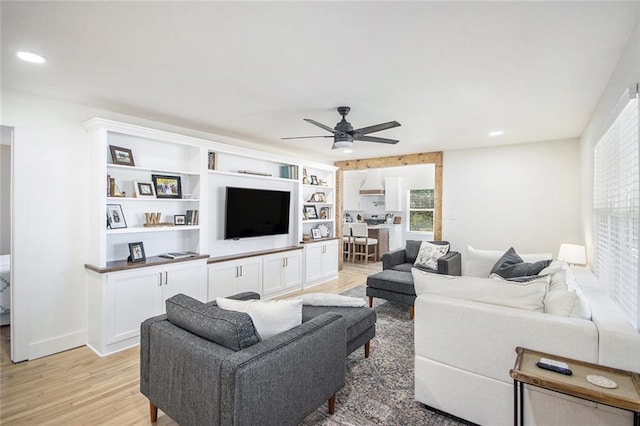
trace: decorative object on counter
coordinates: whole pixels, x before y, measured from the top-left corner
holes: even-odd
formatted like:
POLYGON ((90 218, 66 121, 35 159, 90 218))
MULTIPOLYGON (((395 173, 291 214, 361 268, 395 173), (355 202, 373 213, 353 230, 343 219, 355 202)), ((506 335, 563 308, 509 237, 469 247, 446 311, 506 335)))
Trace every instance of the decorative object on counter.
POLYGON ((386 223, 388 224, 392 224, 394 219, 393 218, 394 214, 392 213, 388 213, 385 215, 386 219, 386 223))
POLYGON ((120 204, 107 204, 107 229, 118 229, 127 228, 125 218, 120 204))
POLYGON ((322 238, 322 234, 320 229, 319 228, 315 228, 310 231, 312 231, 312 235, 313 239, 318 239, 322 238))
POLYGON ((115 178, 111 177, 108 174, 108 194, 106 194, 110 197, 125 197, 126 194, 120 190, 118 186, 115 182, 115 178))
POLYGON ((208 170, 216 170, 216 159, 217 161, 216 153, 213 151, 208 151, 208 170))
POLYGON ((321 207, 320 210, 320 219, 330 219, 331 217, 331 208, 329 207, 321 207))
POLYGON ((133 194, 134 198, 156 198, 154 184, 151 182, 134 181, 134 192, 133 194))
POLYGON ((152 174, 152 178, 155 188, 157 198, 165 198, 178 199, 182 198, 181 177, 179 176, 156 175, 152 174))
POLYGON ((188 252, 168 252, 170 253, 165 253, 158 256, 161 257, 171 259, 179 259, 192 257, 196 255, 196 253, 188 252))
POLYGON ((109 145, 110 150, 112 158, 112 163, 116 165, 135 166, 135 165, 131 149, 109 145))
POLYGON ((174 215, 174 225, 186 225, 186 215, 174 215))
POLYGON ((307 220, 314 219, 318 219, 317 211, 315 206, 313 205, 305 205, 304 208, 304 218, 307 220))
POLYGON ((129 243, 129 250, 130 254, 127 260, 130 262, 141 262, 146 260, 143 244, 142 242, 137 242, 133 243, 129 243))
POLYGON ((326 194, 323 192, 316 192, 314 193, 313 193, 308 201, 309 202, 315 202, 322 203, 326 203, 326 194))
POLYGON ((344 221, 348 223, 354 222, 353 221, 353 219, 349 213, 345 213, 344 216, 344 221))
POLYGON ((307 172, 307 170, 303 168, 303 178, 302 183, 305 184, 310 184, 310 181, 307 172))
POLYGON ((401 224, 402 222, 402 217, 400 216, 395 216, 393 220, 393 224, 401 224))
POLYGON ((307 242, 311 240, 311 235, 309 234, 303 234, 302 237, 303 242, 307 242))
POLYGON ((319 185, 319 183, 318 179, 316 175, 310 175, 310 184, 313 185, 319 185))
POLYGON ((363 222, 363 219, 361 215, 359 213, 357 216, 357 222, 363 222))

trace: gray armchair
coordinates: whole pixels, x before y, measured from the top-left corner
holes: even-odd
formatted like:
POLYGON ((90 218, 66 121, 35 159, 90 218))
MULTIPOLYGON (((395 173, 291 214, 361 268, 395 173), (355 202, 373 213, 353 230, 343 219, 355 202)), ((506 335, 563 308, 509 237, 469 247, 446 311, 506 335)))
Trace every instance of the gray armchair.
MULTIPOLYGON (((416 267, 414 263, 418 254, 422 241, 412 240, 406 240, 406 248, 385 253, 382 258, 383 266, 383 271, 388 269, 405 272, 410 272, 412 267, 416 267)), ((461 254, 456 251, 449 251, 447 254, 438 259, 438 270, 423 268, 418 268, 425 271, 441 274, 460 276, 462 272, 461 267, 461 254)), ((450 244, 446 241, 429 241, 434 244, 450 244)))
MULTIPOLYGON (((346 363, 346 324, 344 318, 334 313, 326 313, 305 322, 300 326, 259 342, 250 317, 244 313, 222 310, 213 302, 204 304, 187 296, 180 294, 167 300, 167 314, 148 319, 141 324, 140 375, 140 390, 150 401, 151 420, 156 421, 158 408, 181 425, 295 425, 327 400, 332 414, 335 406, 335 393, 344 386, 346 363)), ((255 293, 236 295, 238 299, 253 298, 255 293)))

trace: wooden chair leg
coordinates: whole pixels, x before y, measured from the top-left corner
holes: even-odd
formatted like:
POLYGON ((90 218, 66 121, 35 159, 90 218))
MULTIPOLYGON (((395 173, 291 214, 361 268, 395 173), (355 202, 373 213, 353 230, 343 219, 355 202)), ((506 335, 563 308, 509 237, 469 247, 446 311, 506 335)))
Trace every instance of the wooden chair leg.
POLYGON ((368 303, 370 308, 373 307, 373 296, 368 296, 368 303))
POLYGON ((414 319, 414 306, 412 305, 410 306, 409 307, 409 319, 412 320, 414 319))
POLYGON ((365 354, 365 358, 368 358, 370 354, 370 341, 367 341, 364 346, 365 354))
POLYGON ((150 414, 151 422, 157 422, 157 419, 158 409, 151 401, 149 402, 150 406, 150 414))
POLYGON ((329 398, 328 403, 328 413, 332 415, 332 414, 336 413, 335 412, 336 394, 335 393, 329 398))

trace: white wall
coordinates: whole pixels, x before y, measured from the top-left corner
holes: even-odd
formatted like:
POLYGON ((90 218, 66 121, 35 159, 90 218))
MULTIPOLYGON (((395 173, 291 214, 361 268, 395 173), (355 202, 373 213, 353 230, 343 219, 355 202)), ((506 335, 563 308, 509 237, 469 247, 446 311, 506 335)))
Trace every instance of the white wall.
POLYGON ((88 198, 88 136, 81 124, 92 117, 101 117, 255 149, 259 149, 258 145, 83 106, 71 104, 11 91, 2 91, 2 125, 15 127, 13 172, 14 176, 14 236, 13 269, 12 344, 17 348, 12 359, 16 361, 36 358, 84 344, 86 340, 87 314, 87 294, 84 264, 87 260, 88 198))
POLYGON ((443 171, 443 239, 450 241, 453 250, 465 252, 467 244, 477 248, 503 250, 512 246, 519 252, 551 252, 555 256, 562 242, 582 243, 580 215, 580 156, 578 139, 572 139, 496 147, 451 151, 444 152, 443 171))
POLYGON ((10 231, 11 227, 10 214, 10 190, 11 168, 11 152, 10 141, 12 132, 10 128, 1 127, 0 154, 0 255, 10 254, 10 231))
POLYGON ((593 149, 599 138, 609 125, 612 118, 611 112, 627 88, 629 84, 640 82, 640 21, 636 26, 613 74, 603 93, 591 118, 580 139, 581 149, 581 166, 582 170, 581 181, 582 186, 581 191, 582 195, 581 214, 583 221, 582 230, 587 247, 589 260, 593 255, 592 209, 593 197, 593 149))

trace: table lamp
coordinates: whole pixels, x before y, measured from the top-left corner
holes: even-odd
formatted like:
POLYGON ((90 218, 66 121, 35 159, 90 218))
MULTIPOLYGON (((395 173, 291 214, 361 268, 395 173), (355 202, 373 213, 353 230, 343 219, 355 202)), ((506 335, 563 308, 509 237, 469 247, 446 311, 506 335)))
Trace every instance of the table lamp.
POLYGON ((558 254, 558 260, 563 260, 572 265, 586 265, 586 251, 584 246, 580 245, 571 244, 567 244, 563 243, 560 247, 558 254))

